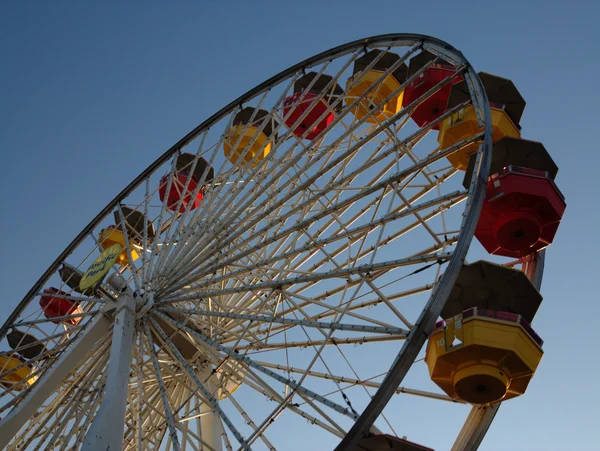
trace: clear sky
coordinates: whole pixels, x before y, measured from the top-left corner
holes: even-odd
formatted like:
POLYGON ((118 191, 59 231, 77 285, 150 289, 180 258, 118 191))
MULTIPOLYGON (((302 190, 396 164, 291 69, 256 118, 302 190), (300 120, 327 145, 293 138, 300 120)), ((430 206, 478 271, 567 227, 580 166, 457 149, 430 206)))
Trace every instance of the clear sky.
MULTIPOLYGON (((222 106, 275 73, 307 57, 347 41, 378 34, 398 32, 422 33, 444 39, 462 51, 476 69, 512 79, 528 102, 522 123, 525 138, 542 141, 560 167, 557 182, 567 200, 567 211, 554 245, 549 250, 542 292, 545 299, 533 325, 545 341, 545 355, 525 397, 504 404, 481 450, 600 450, 600 425, 598 381, 600 355, 596 341, 600 311, 597 283, 600 266, 598 196, 600 160, 598 142, 600 96, 596 85, 600 71, 598 26, 600 3, 592 1, 400 1, 248 1, 144 2, 131 0, 127 2, 27 2, 5 1, 0 4, 0 188, 1 196, 0 247, 1 322, 64 247, 127 183, 182 136, 222 106)), ((445 426, 430 422, 427 411, 416 412, 435 434, 445 426)))

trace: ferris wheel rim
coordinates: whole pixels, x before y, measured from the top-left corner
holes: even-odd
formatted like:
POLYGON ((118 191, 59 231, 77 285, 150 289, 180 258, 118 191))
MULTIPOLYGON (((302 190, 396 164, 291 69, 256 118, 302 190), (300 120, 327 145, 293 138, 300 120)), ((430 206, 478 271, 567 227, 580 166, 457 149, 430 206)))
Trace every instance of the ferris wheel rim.
MULTIPOLYGON (((389 42, 400 45, 419 44, 444 45, 444 49, 455 53, 466 65, 473 84, 477 85, 478 79, 471 67, 461 53, 442 41, 422 35, 413 35, 395 34, 377 36, 342 45, 310 58, 277 74, 232 102, 198 126, 168 150, 138 176, 101 211, 63 251, 32 288, 5 323, 0 330, 0 339, 4 336, 14 320, 34 295, 87 235, 125 198, 138 187, 153 173, 186 145, 222 118, 272 85, 309 66, 348 53, 361 47, 389 42)), ((473 225, 466 228, 462 227, 459 241, 466 245, 462 251, 453 253, 452 261, 462 264, 472 238, 476 219, 479 215, 477 204, 481 207, 481 195, 490 159, 491 139, 489 113, 485 92, 481 86, 475 86, 481 102, 486 129, 484 135, 483 150, 478 153, 480 161, 470 188, 464 215, 464 220, 470 219, 469 223, 473 225)), ((447 278, 446 285, 450 284, 451 278, 447 278)))
MULTIPOLYGON (((201 123, 172 146, 154 161, 133 180, 98 213, 65 248, 34 284, 15 308, 0 328, 0 339, 3 339, 14 321, 27 305, 29 301, 60 265, 73 251, 77 246, 119 203, 123 199, 133 192, 142 182, 182 148, 237 107, 250 100, 264 90, 300 70, 333 57, 340 56, 362 46, 366 48, 370 45, 377 44, 392 43, 409 45, 419 42, 441 47, 467 66, 467 70, 478 79, 470 64, 460 51, 445 41, 428 35, 405 33, 391 33, 364 38, 340 45, 308 58, 280 72, 238 97, 201 123)), ((487 99, 484 89, 479 85, 479 92, 487 99)), ((489 112, 489 108, 484 106, 484 110, 489 112)))

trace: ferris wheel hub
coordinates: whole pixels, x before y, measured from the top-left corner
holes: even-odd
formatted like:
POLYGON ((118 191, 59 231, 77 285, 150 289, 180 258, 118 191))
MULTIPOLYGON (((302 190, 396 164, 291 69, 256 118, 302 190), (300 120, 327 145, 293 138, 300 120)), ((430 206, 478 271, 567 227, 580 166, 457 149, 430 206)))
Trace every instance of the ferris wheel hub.
POLYGON ((121 293, 126 291, 128 287, 128 285, 125 279, 121 275, 117 273, 112 273, 107 279, 107 283, 117 291, 121 293))
POLYGON ((140 319, 151 309, 154 304, 154 293, 150 292, 143 295, 136 297, 136 319, 140 319))

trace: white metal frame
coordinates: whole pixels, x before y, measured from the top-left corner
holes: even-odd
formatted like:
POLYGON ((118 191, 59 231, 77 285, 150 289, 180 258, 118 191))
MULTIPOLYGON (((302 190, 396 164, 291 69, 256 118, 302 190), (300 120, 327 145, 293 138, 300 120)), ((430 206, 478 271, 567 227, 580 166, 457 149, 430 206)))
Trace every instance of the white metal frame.
MULTIPOLYGON (((400 386, 432 328, 467 253, 482 203, 491 147, 489 108, 479 79, 462 54, 441 41, 418 35, 387 35, 344 45, 290 68, 241 97, 194 130, 148 168, 94 219, 39 280, 0 330, 0 339, 15 325, 44 336, 56 354, 37 358, 39 381, 20 393, 6 391, 0 397, 0 412, 15 406, 0 424, 0 445, 9 446, 14 436, 64 449, 72 444, 91 450, 96 447, 159 448, 216 450, 233 449, 232 437, 241 449, 250 449, 258 439, 269 449, 276 449, 266 434, 277 418, 289 411, 341 439, 340 449, 351 447, 368 431, 380 431, 373 423, 378 416, 394 431, 383 410, 392 395, 400 393, 441 401, 456 402, 437 392, 400 386), (450 148, 422 150, 433 124, 405 133, 411 109, 450 81, 443 82, 384 122, 369 123, 377 109, 358 120, 349 112, 380 86, 374 83, 359 99, 333 99, 328 108, 337 115, 327 130, 310 142, 290 134, 308 110, 288 129, 282 106, 294 83, 307 70, 336 74, 316 101, 322 101, 336 83, 342 84, 354 61, 368 48, 403 49, 400 60, 382 74, 379 83, 422 48, 455 65, 471 88, 472 100, 447 111, 438 122, 472 102, 484 132, 450 148), (55 297, 81 303, 83 313, 67 316, 81 319, 80 325, 55 324, 31 308, 55 278, 57 267, 76 251, 84 270, 99 252, 97 235, 115 209, 119 214, 129 266, 113 269, 111 277, 89 297, 70 292, 55 297), (242 104, 268 109, 270 118, 277 120, 271 152, 265 160, 236 167, 221 156, 224 134, 215 138, 213 130, 226 130, 242 104), (195 211, 180 200, 173 213, 164 201, 156 210, 158 170, 168 169, 167 192, 173 185, 176 155, 195 146, 191 171, 203 156, 215 170, 215 179, 207 182, 205 173, 191 194, 208 193, 195 211), (351 352, 342 351, 343 346, 393 343, 402 339, 404 345, 387 372, 362 380, 352 365, 351 352), (446 188, 456 171, 442 162, 469 142, 481 142, 477 165, 469 190, 446 188), (256 421, 235 391, 238 384, 276 404, 267 415, 256 421), (143 237, 136 243, 128 236, 122 205, 134 206, 144 211, 143 237), (386 253, 397 240, 409 244, 411 234, 421 229, 427 238, 412 254, 391 257, 386 253), (432 293, 415 319, 396 306, 400 299, 432 293), (361 414, 355 411, 349 395, 358 386, 372 399, 361 414), (349 376, 330 370, 331 349, 352 369, 349 376), (302 367, 290 364, 288 354, 303 348, 310 350, 310 358, 302 367), (398 290, 404 280, 431 270, 432 278, 398 290), (81 390, 72 377, 86 370, 89 374, 81 390), (280 363, 258 360, 263 353, 282 357, 280 363), (451 219, 448 213, 464 204, 461 220, 451 219), (389 312, 389 319, 365 312, 368 308, 389 312), (151 220, 158 236, 152 242, 146 230, 151 220), (333 383, 331 393, 319 393, 323 383, 333 383), (193 356, 185 354, 190 342, 197 348, 193 356), (134 263, 133 250, 141 255, 134 263), (59 430, 47 426, 61 423, 59 430)), ((494 416, 487 411, 474 427, 465 425, 461 436, 482 437, 494 416)), ((415 73, 383 102, 390 100, 428 68, 432 61, 415 73)), ((457 449, 475 449, 477 445, 461 445, 457 449)))

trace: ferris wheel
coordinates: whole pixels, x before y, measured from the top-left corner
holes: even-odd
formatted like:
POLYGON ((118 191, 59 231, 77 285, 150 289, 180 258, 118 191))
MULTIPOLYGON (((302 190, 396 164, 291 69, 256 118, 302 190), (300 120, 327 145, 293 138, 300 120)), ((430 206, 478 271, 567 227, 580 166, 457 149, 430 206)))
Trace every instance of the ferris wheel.
POLYGON ((308 59, 265 81, 206 120, 150 165, 89 223, 33 286, 0 329, 0 442, 3 449, 163 449, 168 450, 301 449, 308 438, 318 449, 429 450, 426 438, 412 434, 418 409, 428 410, 427 422, 444 421, 456 429, 446 448, 477 449, 502 402, 524 393, 542 355, 542 340, 529 325, 542 301, 539 291, 546 247, 551 243, 567 204, 554 182, 558 169, 541 143, 522 139, 519 124, 526 103, 511 81, 488 73, 477 74, 461 53, 446 43, 427 36, 394 34, 353 41, 308 59), (490 257, 477 261, 467 252, 475 236, 490 257))

